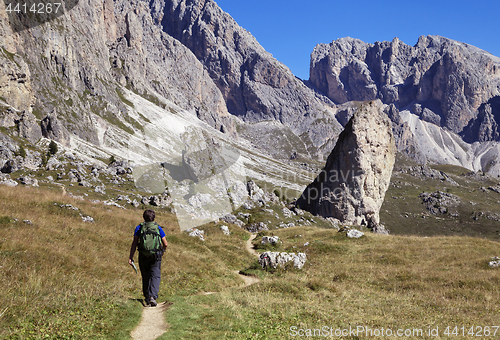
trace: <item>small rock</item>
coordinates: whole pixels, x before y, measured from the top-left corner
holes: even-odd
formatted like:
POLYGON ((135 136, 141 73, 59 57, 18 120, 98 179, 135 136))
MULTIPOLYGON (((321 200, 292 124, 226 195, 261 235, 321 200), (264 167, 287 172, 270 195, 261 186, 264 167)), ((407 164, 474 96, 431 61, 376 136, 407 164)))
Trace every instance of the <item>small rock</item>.
POLYGON ((38 180, 34 178, 27 176, 23 176, 17 179, 22 183, 20 184, 31 186, 38 187, 38 180))
POLYGON ((293 212, 289 209, 285 207, 283 209, 282 207, 282 212, 285 218, 291 218, 293 214, 293 212))
POLYGON ((237 220, 236 216, 232 214, 228 214, 220 218, 220 220, 225 222, 228 223, 235 224, 237 220))
POLYGON ((187 230, 188 234, 188 236, 193 237, 197 237, 202 241, 204 241, 204 231, 196 228, 192 229, 187 230))
POLYGON ((9 174, 6 174, 0 173, 0 184, 5 185, 12 187, 14 187, 18 185, 18 182, 12 180, 9 174))
POLYGON ((228 226, 224 225, 223 224, 220 228, 223 233, 224 234, 226 235, 230 235, 230 232, 228 226))
POLYGON ((346 234, 348 238, 359 238, 365 235, 364 234, 364 233, 358 230, 354 229, 349 229, 346 234))
POLYGON ((94 223, 94 219, 90 216, 81 216, 83 221, 85 222, 94 223))
POLYGON ((105 185, 100 185, 102 186, 96 186, 94 190, 97 193, 104 194, 102 195, 106 194, 105 188, 106 189, 105 185))
POLYGON ((278 236, 263 236, 261 242, 262 245, 269 244, 273 245, 273 246, 279 243, 281 243, 281 241, 278 236))
POLYGON ((252 223, 251 225, 247 226, 247 230, 252 233, 257 233, 261 231, 268 230, 268 228, 266 224, 262 222, 257 222, 259 223, 252 223))
POLYGON ((251 210, 253 207, 253 205, 251 203, 247 202, 245 202, 242 206, 243 208, 247 210, 251 210))
POLYGON ((88 187, 92 187, 92 184, 85 180, 84 180, 80 182, 79 181, 79 186, 88 187))
POLYGON ((493 268, 500 267, 500 257, 495 257, 491 258, 490 263, 489 261, 489 266, 493 268))

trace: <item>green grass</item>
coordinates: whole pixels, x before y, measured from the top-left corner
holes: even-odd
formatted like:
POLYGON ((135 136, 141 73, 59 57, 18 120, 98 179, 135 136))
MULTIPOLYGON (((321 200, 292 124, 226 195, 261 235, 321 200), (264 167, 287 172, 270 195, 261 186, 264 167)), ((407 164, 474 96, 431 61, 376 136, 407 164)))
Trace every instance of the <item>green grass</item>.
MULTIPOLYGON (((280 205, 270 205, 271 213, 260 208, 240 211, 251 213, 253 222, 270 221, 269 231, 261 232, 253 242, 258 252, 269 250, 307 253, 308 260, 302 270, 289 269, 263 270, 244 247, 250 233, 229 224, 231 235, 224 235, 220 229, 221 223, 209 223, 198 228, 205 231, 205 242, 180 232, 175 216, 166 211, 157 210, 157 220, 165 229, 169 245, 163 261, 159 303, 167 301, 171 304, 165 315, 170 328, 160 339, 297 339, 291 333, 292 326, 298 329, 366 327, 398 329, 440 327, 442 339, 445 326, 495 326, 500 312, 499 270, 487 267, 491 256, 500 256, 496 236, 485 232, 495 227, 495 223, 482 217, 477 221, 465 219, 468 228, 458 228, 454 217, 429 215, 418 199, 419 192, 440 189, 475 202, 473 210, 494 211, 497 200, 494 192, 483 193, 478 187, 493 185, 494 181, 463 176, 459 168, 446 169, 461 186, 454 187, 435 181, 422 181, 407 175, 397 174, 393 179, 399 187, 390 187, 381 215, 382 220, 392 232, 392 237, 368 234, 352 241, 331 227, 329 223, 305 212, 304 218, 316 221, 312 225, 285 229, 275 228, 281 222, 298 222, 300 216, 285 218, 280 205), (236 271, 260 277, 260 282, 245 288, 236 271), (263 235, 277 235, 283 242, 276 246, 261 246, 260 241, 263 235)), ((142 210, 133 208, 125 210, 63 196, 60 188, 52 188, 46 183, 40 183, 40 188, 0 186, 0 311, 0 339, 128 339, 130 331, 138 324, 142 310, 140 277, 126 263, 134 227, 141 221, 142 210), (84 223, 78 213, 93 216, 95 223, 84 223), (59 207, 66 204, 77 206, 79 211, 59 207)), ((119 187, 107 185, 108 197, 134 191, 131 183, 119 187)), ((89 199, 98 198, 85 187, 65 187, 75 195, 89 194, 89 199)), ((50 173, 36 175, 41 179, 50 173)))
MULTIPOLYGON (((15 188, 0 186, 0 284, 3 290, 0 296, 0 339, 19 339, 60 338, 114 339, 127 338, 132 328, 138 324, 142 307, 138 300, 142 298, 140 277, 133 272, 127 262, 133 229, 142 219, 142 209, 124 210, 74 199, 62 195, 60 189, 19 187, 15 188), (84 223, 80 217, 79 212, 93 217, 96 223, 84 223), (70 204, 79 208, 78 212, 59 205, 70 204), (26 224, 22 220, 30 220, 33 224, 26 224)), ((170 246, 165 256, 162 270, 161 301, 178 296, 187 296, 205 291, 216 291, 241 284, 241 280, 233 271, 245 267, 250 258, 244 248, 246 232, 232 225, 232 236, 224 236, 218 226, 206 226, 205 231, 212 239, 204 243, 181 233, 174 216, 166 212, 157 211, 157 220, 165 229, 170 246), (215 236, 223 240, 223 247, 215 236)))
MULTIPOLYGON (((260 283, 241 289, 227 289, 217 294, 206 296, 190 296, 172 299, 173 304, 167 312, 167 321, 171 327, 162 339, 293 339, 291 327, 306 329, 326 326, 338 329, 361 326, 373 328, 397 329, 416 328, 426 329, 438 325, 443 332, 447 325, 462 325, 469 327, 479 324, 492 325, 498 324, 499 279, 497 270, 488 268, 486 264, 491 254, 498 250, 498 243, 475 238, 457 237, 424 238, 414 237, 368 235, 358 240, 351 240, 333 230, 303 227, 281 230, 275 233, 284 241, 283 249, 308 252, 308 261, 303 270, 279 270, 267 272, 260 283), (310 246, 304 247, 304 242, 310 242, 310 246)), ((441 338, 448 338, 441 333, 441 338)))
POLYGON ((134 104, 127 99, 126 98, 119 88, 117 88, 115 89, 118 96, 123 103, 133 108, 134 108, 134 104))
MULTIPOLYGON (((385 224, 392 234, 403 235, 438 236, 466 236, 481 237, 493 240, 500 241, 500 222, 495 220, 494 215, 499 212, 500 202, 500 194, 489 190, 485 192, 480 188, 494 186, 499 183, 489 176, 475 175, 468 175, 470 170, 455 166, 447 165, 435 165, 434 169, 446 172, 459 186, 452 185, 448 182, 442 182, 436 179, 425 178, 421 179, 404 173, 394 172, 388 189, 380 213, 381 222, 385 224), (445 214, 433 215, 425 208, 419 195, 423 192, 435 193, 436 189, 459 197, 461 202, 454 210, 459 216, 453 216, 449 213, 445 214)), ((399 166, 409 165, 399 160, 399 166)))

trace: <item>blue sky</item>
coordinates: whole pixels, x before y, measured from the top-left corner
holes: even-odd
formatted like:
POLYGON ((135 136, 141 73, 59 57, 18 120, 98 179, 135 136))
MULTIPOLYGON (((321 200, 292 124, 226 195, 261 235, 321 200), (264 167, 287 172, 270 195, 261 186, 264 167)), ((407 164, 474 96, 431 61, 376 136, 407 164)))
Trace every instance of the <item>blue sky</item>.
POLYGON ((439 35, 467 43, 483 49, 500 57, 500 1, 483 0, 473 1, 423 0, 416 2, 401 0, 397 1, 321 0, 254 0, 250 1, 228 0, 215 0, 220 7, 234 18, 238 24, 252 33, 263 47, 277 59, 287 65, 297 77, 304 79, 309 79, 309 67, 310 55, 317 43, 329 43, 335 39, 348 36, 372 43, 376 41, 390 41, 396 36, 405 43, 414 46, 421 35, 439 35))

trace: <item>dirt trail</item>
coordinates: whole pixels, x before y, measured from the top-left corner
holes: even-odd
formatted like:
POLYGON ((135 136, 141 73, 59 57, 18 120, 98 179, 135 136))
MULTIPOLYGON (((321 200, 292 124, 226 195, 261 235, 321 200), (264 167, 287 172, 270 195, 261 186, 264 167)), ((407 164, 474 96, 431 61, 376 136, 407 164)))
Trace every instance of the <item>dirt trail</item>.
MULTIPOLYGON (((246 287, 259 282, 261 280, 260 279, 254 276, 249 276, 241 274, 240 273, 239 271, 235 271, 240 277, 244 281, 244 285, 241 287, 246 287)), ((255 251, 253 247, 252 242, 256 237, 258 235, 254 234, 251 234, 249 239, 247 240, 246 245, 246 250, 251 254, 257 257, 260 255, 255 251)))
POLYGON ((131 333, 131 338, 139 340, 153 340, 161 335, 166 332, 167 328, 167 324, 164 315, 164 313, 170 304, 165 303, 161 303, 156 307, 144 307, 141 320, 139 324, 131 333))
MULTIPOLYGON (((131 333, 131 338, 134 340, 153 340, 167 331, 167 324, 165 318, 164 313, 170 304, 166 302, 161 304, 156 307, 144 307, 141 320, 139 324, 131 333)), ((256 277, 252 276, 248 276, 241 274, 237 271, 235 271, 245 283, 240 288, 246 287, 261 281, 256 277)), ((251 234, 250 238, 247 241, 245 247, 248 252, 254 256, 258 256, 258 253, 253 249, 252 241, 256 238, 256 234, 251 234)), ((215 292, 205 292, 204 295, 213 294, 215 292)))
POLYGON ((253 247, 252 242, 256 237, 258 235, 254 234, 251 234, 250 238, 247 240, 246 245, 246 250, 251 254, 255 256, 259 256, 259 254, 255 251, 253 247))

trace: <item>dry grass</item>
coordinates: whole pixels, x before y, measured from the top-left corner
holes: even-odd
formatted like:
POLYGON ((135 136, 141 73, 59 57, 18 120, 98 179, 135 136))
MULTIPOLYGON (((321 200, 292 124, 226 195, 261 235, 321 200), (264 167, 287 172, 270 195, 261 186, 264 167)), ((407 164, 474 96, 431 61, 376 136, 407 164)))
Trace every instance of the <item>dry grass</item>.
MULTIPOLYGON (((280 270, 265 272, 257 269, 256 262, 246 251, 244 246, 248 233, 230 224, 231 236, 224 235, 217 224, 203 225, 206 237, 205 243, 180 232, 173 215, 166 213, 157 213, 157 220, 165 228, 170 245, 163 262, 160 302, 166 299, 173 303, 166 314, 170 328, 162 339, 293 339, 290 328, 314 329, 326 326, 335 329, 362 326, 376 328, 395 329, 440 327, 440 338, 448 338, 443 332, 447 326, 498 326, 500 277, 498 269, 491 269, 486 265, 490 257, 499 255, 498 242, 468 237, 451 237, 381 236, 369 234, 359 240, 351 240, 333 230, 314 227, 300 227, 271 231, 283 240, 280 251, 307 251, 308 261, 303 270, 280 270), (240 290, 241 280, 233 271, 243 269, 261 274, 262 282, 240 290), (205 296, 198 293, 209 291, 219 293, 205 296)), ((131 329, 139 322, 141 290, 140 279, 126 263, 133 229, 141 220, 142 210, 125 210, 73 199, 54 190, 19 187, 11 188, 0 186, 0 286, 0 339, 39 339, 47 337, 61 339, 126 339, 131 329), (94 217, 95 223, 82 222, 79 212, 94 217), (71 203, 78 211, 59 206, 71 203)))
POLYGON ((164 335, 162 339, 187 338, 191 339, 214 338, 239 339, 292 339, 297 338, 291 330, 294 325, 298 329, 320 329, 324 326, 340 329, 361 326, 382 329, 431 329, 439 326, 441 338, 450 338, 444 334, 446 327, 499 326, 500 277, 498 271, 487 266, 488 259, 499 251, 498 243, 481 239, 462 237, 450 237, 428 238, 368 235, 358 240, 350 240, 335 231, 301 227, 273 232, 284 241, 282 248, 288 251, 307 251, 309 260, 303 270, 269 272, 261 283, 242 290, 229 290, 217 295, 178 299, 171 308, 168 319, 172 326, 170 332, 164 335), (309 247, 302 245, 310 241, 309 247))
MULTIPOLYGON (((140 278, 127 263, 134 228, 142 219, 142 210, 134 209, 125 210, 63 196, 60 190, 22 187, 11 188, 0 185, 0 285, 2 289, 0 296, 0 338, 24 339, 53 338, 104 338, 108 339, 127 338, 130 331, 139 321, 142 307, 138 300, 142 298, 140 278), (79 214, 93 217, 94 223, 84 222, 79 214), (74 210, 66 205, 79 208, 74 210)), ((242 245, 248 233, 234 227, 232 236, 224 236, 217 225, 205 228, 208 235, 219 234, 223 245, 214 239, 205 243, 181 233, 173 214, 157 211, 157 220, 164 229, 170 245, 164 257, 160 301, 176 295, 189 295, 204 291, 217 291, 226 286, 240 285, 240 280, 232 270, 243 267, 249 257, 242 245)))

